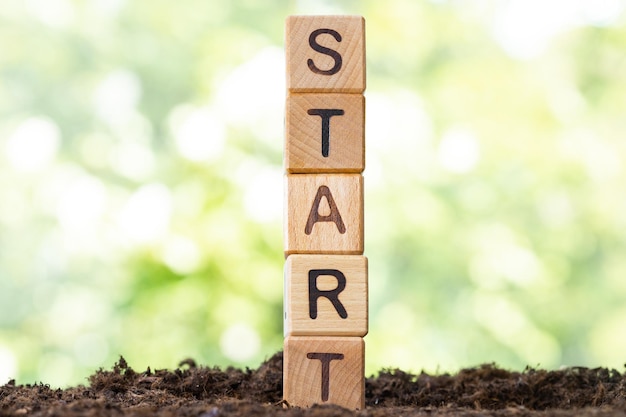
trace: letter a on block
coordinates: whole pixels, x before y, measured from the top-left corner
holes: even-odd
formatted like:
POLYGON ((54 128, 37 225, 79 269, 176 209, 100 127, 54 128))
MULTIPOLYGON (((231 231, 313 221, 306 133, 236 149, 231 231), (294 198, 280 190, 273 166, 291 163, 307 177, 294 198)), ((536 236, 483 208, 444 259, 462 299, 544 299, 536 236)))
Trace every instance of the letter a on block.
POLYGON ((290 336, 285 339, 283 367, 283 397, 290 406, 309 407, 315 404, 331 403, 350 409, 364 409, 364 340, 359 337, 298 337, 290 336))
POLYGON ((319 222, 333 222, 337 226, 337 230, 342 234, 346 232, 345 226, 329 188, 325 185, 321 185, 318 189, 309 214, 305 228, 305 234, 309 235, 312 233, 314 225, 319 222), (321 215, 319 212, 322 198, 325 198, 331 212, 327 215, 321 215))
POLYGON ((365 21, 361 16, 289 16, 286 22, 286 45, 287 87, 289 92, 321 92, 362 93, 365 88, 365 21))
POLYGON ((365 336, 368 331, 368 259, 363 255, 305 255, 295 254, 288 257, 285 264, 284 336, 365 336))
POLYGON ((285 194, 284 239, 286 255, 297 253, 354 254, 363 254, 363 177, 359 174, 316 175, 299 174, 286 176, 285 194))

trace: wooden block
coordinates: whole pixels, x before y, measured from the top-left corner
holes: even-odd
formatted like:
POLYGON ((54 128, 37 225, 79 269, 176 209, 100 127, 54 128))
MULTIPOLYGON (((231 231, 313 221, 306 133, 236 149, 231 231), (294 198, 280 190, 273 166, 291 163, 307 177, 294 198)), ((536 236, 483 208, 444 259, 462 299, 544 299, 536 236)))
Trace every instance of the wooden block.
POLYGON ((365 115, 365 97, 360 94, 291 94, 286 99, 286 135, 284 156, 285 170, 290 173, 361 172, 365 169, 365 144, 364 137, 365 115))
POLYGON ((283 391, 284 399, 291 406, 308 407, 314 404, 330 403, 351 409, 364 409, 364 354, 365 347, 363 339, 359 337, 304 337, 290 336, 285 339, 283 369, 283 391))
POLYGON ((365 67, 365 22, 362 16, 289 16, 286 21, 286 47, 287 87, 289 92, 325 92, 362 93, 365 89, 366 84, 365 67))
POLYGON ((286 255, 297 253, 312 254, 363 254, 364 239, 363 208, 363 177, 359 174, 287 174, 285 188, 284 242, 286 255))
POLYGON ((331 336, 365 336, 368 331, 368 266, 366 257, 357 255, 296 255, 288 256, 285 266, 284 300, 285 310, 284 335, 301 336, 306 335, 331 336))

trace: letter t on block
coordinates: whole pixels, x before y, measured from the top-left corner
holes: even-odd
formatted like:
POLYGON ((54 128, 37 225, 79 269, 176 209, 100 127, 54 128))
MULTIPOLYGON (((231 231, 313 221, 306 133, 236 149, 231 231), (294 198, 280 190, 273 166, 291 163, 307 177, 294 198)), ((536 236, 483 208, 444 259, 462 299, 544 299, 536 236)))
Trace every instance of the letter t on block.
POLYGON ((303 337, 289 336, 285 339, 283 368, 284 398, 290 406, 309 407, 315 404, 331 403, 350 409, 363 409, 365 405, 364 400, 364 340, 359 337, 303 337))
POLYGON ((284 161, 285 168, 288 173, 361 173, 365 167, 365 137, 364 133, 365 119, 365 97, 361 94, 305 93, 307 94, 290 94, 286 100, 285 138, 284 161))

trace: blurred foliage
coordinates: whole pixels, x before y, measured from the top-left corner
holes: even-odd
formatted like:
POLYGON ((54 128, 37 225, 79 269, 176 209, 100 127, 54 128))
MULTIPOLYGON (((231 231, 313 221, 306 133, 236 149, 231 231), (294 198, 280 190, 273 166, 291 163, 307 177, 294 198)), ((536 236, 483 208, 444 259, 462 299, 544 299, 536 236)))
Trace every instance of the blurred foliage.
POLYGON ((626 193, 624 98, 626 94, 626 33, 623 0, 559 2, 474 0, 464 1, 250 1, 6 0, 0 14, 0 383, 15 376, 20 383, 42 381, 55 385, 82 383, 95 368, 111 365, 121 353, 136 369, 172 367, 188 355, 205 364, 253 366, 282 347, 282 160, 284 101, 283 26, 288 14, 361 14, 367 21, 368 86, 367 92, 366 251, 370 264, 370 333, 367 338, 367 373, 392 365, 408 370, 451 370, 490 361, 506 367, 578 365, 623 367, 626 346, 626 193))

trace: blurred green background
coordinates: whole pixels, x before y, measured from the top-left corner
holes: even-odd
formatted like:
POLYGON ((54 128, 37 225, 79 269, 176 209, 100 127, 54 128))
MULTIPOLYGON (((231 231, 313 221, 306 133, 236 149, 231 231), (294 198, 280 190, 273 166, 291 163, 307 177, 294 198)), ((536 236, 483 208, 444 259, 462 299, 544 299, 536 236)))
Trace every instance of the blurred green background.
POLYGON ((135 369, 171 368, 189 355, 204 365, 255 366, 282 348, 282 158, 284 102, 283 22, 289 14, 360 14, 367 20, 367 141, 365 253, 370 262, 370 333, 367 337, 367 375, 385 367, 444 372, 488 362, 520 370, 527 365, 554 368, 564 365, 609 366, 622 370, 626 355, 626 116, 626 24, 624 0, 526 1, 467 0, 311 1, 257 0, 4 0, 0 12, 0 384, 13 377, 20 383, 40 381, 56 386, 81 383, 98 367, 110 367, 121 353, 135 369))

